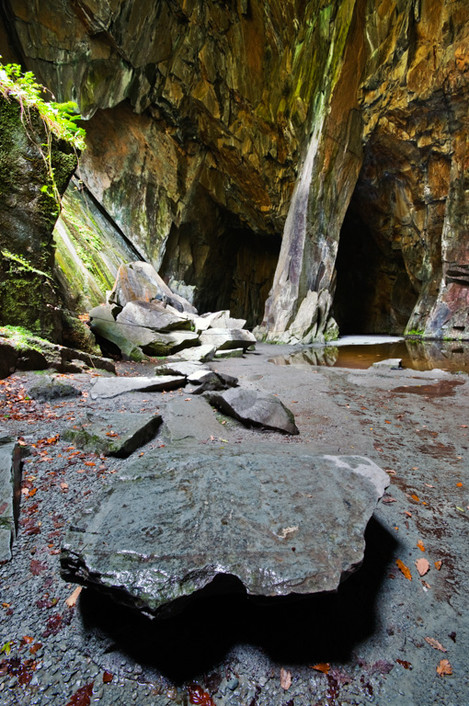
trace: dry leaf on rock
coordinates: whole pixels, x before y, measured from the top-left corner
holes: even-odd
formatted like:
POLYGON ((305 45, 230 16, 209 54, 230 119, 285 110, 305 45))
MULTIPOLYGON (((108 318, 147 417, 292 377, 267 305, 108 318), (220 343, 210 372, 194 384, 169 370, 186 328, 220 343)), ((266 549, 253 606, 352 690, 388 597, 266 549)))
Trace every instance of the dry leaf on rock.
POLYGON ((443 647, 439 641, 434 638, 428 637, 424 637, 425 641, 431 646, 435 649, 439 650, 443 652, 447 652, 447 650, 443 647))
POLYGON ((430 565, 427 559, 423 558, 419 559, 415 562, 415 563, 417 570, 420 576, 424 576, 429 570, 430 569, 430 565))
POLYGON ((292 681, 292 676, 290 671, 286 670, 283 668, 281 668, 280 673, 280 684, 281 686, 284 690, 288 690, 290 688, 292 681))
POLYGON ((452 672, 452 668, 450 662, 446 659, 442 659, 439 663, 436 670, 437 672, 440 676, 450 675, 454 672, 452 672))
POLYGON ((412 576, 409 568, 399 559, 398 560, 397 558, 396 563, 398 567, 403 574, 408 580, 412 580, 412 576))
POLYGON ((423 552, 425 551, 425 547, 422 541, 420 539, 417 543, 417 547, 423 552))

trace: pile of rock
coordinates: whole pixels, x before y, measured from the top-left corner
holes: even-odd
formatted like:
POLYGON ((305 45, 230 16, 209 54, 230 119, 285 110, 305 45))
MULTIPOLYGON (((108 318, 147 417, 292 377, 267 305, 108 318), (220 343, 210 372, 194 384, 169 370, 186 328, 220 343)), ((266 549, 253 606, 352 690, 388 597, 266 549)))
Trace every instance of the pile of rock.
POLYGON ((168 356, 177 355, 178 359, 204 361, 228 355, 241 355, 256 342, 255 336, 244 328, 246 320, 232 318, 227 310, 199 315, 194 307, 186 299, 171 291, 151 265, 144 262, 133 262, 119 267, 115 284, 105 304, 97 306, 90 311, 91 329, 99 338, 109 341, 118 347, 123 357, 133 360, 141 360, 145 356, 168 356))

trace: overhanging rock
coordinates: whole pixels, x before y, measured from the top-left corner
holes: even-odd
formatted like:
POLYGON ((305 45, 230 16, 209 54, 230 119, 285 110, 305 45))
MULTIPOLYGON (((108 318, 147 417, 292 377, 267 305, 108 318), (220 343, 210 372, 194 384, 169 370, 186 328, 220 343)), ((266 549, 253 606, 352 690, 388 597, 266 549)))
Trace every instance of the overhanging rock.
POLYGON ((187 449, 165 448, 148 454, 132 464, 90 511, 69 529, 62 548, 61 563, 63 579, 108 591, 121 601, 153 614, 174 609, 173 603, 205 587, 220 573, 238 577, 249 594, 263 596, 305 594, 335 590, 343 578, 360 566, 363 558, 365 528, 388 482, 388 475, 368 459, 357 456, 320 456, 273 444, 266 453, 259 452, 259 447, 240 451, 230 448, 188 453, 187 449))

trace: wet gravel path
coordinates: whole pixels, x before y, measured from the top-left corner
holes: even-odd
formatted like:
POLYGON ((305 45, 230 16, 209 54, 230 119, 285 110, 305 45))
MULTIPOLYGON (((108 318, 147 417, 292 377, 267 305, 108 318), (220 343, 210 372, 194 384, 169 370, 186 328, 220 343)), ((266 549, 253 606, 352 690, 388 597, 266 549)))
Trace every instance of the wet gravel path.
MULTIPOLYGON (((310 444, 320 453, 364 453, 389 472, 391 484, 367 531, 367 550, 364 565, 333 595, 254 602, 240 594, 208 597, 193 603, 184 613, 166 621, 152 621, 85 589, 73 607, 66 604, 76 587, 61 580, 59 570, 60 546, 66 528, 100 490, 109 486, 126 461, 81 452, 60 437, 64 429, 87 410, 157 411, 171 396, 191 394, 187 389, 170 393, 134 393, 108 400, 92 401, 88 393, 95 374, 60 376, 84 392, 80 398, 41 403, 28 399, 27 388, 36 373, 17 374, 0 382, 0 421, 24 445, 23 480, 19 531, 12 561, 0 566, 0 649, 0 704, 132 704, 161 706, 193 703, 241 706, 301 706, 333 704, 405 704, 460 706, 469 702, 467 659, 469 644, 467 545, 469 509, 469 377, 405 371, 367 371, 276 365, 268 361, 286 348, 259 346, 259 353, 217 364, 219 369, 238 376, 243 384, 276 393, 295 414, 301 435, 294 438, 248 430, 229 420, 225 425, 227 443, 216 440, 209 443, 310 444), (429 571, 420 577, 415 562, 425 557, 429 571), (405 577, 401 566, 409 568, 411 579, 405 577)), ((119 374, 148 374, 148 367, 119 363, 119 374)), ((158 436, 129 459, 162 445, 158 436)))

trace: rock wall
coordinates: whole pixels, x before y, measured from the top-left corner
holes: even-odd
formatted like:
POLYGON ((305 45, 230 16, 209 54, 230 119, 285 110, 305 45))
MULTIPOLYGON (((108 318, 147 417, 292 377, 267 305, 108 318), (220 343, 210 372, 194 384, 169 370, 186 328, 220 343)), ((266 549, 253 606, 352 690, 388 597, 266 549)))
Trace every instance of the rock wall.
MULTIPOLYGON (((342 331, 392 332, 417 331, 425 336, 469 337, 467 314, 469 301, 467 114, 469 55, 469 8, 464 0, 311 0, 203 2, 195 0, 165 0, 143 6, 135 0, 61 0, 57 2, 5 0, 4 19, 12 47, 61 100, 76 99, 86 119, 89 145, 80 162, 80 177, 87 192, 137 254, 151 263, 201 309, 229 308, 253 324, 263 320, 258 333, 268 339, 307 342, 336 336, 335 316, 342 331)), ((77 205, 74 218, 83 218, 77 205)))
MULTIPOLYGON (((41 118, 34 109, 22 109, 17 101, 0 95, 0 323, 4 325, 22 326, 39 335, 54 341, 61 341, 63 323, 59 308, 60 296, 53 274, 54 250, 52 233, 59 211, 56 200, 52 194, 52 182, 46 161, 48 149, 43 146, 48 141, 41 118)), ((50 158, 58 192, 63 193, 77 164, 77 157, 65 143, 59 143, 55 138, 51 140, 50 158)))

